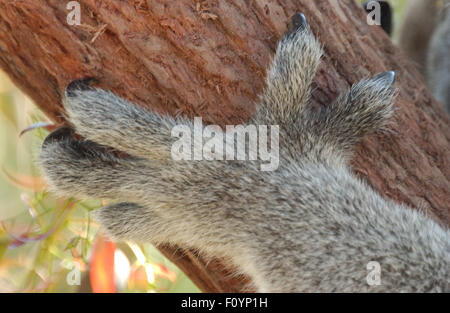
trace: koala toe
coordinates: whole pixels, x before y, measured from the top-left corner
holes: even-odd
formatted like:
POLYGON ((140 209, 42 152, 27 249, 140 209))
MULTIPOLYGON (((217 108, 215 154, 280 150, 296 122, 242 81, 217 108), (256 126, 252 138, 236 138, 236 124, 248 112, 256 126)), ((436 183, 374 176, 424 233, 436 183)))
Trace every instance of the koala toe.
POLYGON ((79 140, 75 138, 75 130, 68 126, 62 126, 49 134, 44 140, 41 146, 41 154, 46 154, 46 150, 52 150, 58 147, 62 151, 69 153, 74 158, 82 159, 93 158, 98 158, 104 160, 106 159, 111 160, 115 159, 115 151, 111 148, 96 143, 92 141, 83 139, 79 140))
POLYGON ((137 163, 136 167, 140 165, 139 161, 127 156, 123 158, 118 156, 112 148, 98 144, 95 142, 83 139, 79 140, 73 136, 74 132, 70 127, 63 127, 51 133, 44 141, 41 147, 40 158, 41 167, 51 190, 63 196, 90 197, 108 198, 112 199, 121 194, 122 186, 126 184, 132 176, 133 164, 137 163))
POLYGON ((180 232, 175 231, 177 228, 174 223, 165 219, 154 211, 145 207, 140 204, 129 202, 120 202, 105 206, 93 212, 93 217, 102 227, 109 237, 115 240, 128 240, 140 242, 149 242, 155 245, 163 244, 178 243, 177 238, 180 232))
POLYGON ((135 239, 135 233, 141 231, 140 227, 145 229, 145 225, 141 225, 141 218, 144 214, 144 208, 137 204, 125 202, 121 202, 106 206, 94 211, 93 214, 94 219, 98 221, 110 238, 117 240, 122 240, 135 239))

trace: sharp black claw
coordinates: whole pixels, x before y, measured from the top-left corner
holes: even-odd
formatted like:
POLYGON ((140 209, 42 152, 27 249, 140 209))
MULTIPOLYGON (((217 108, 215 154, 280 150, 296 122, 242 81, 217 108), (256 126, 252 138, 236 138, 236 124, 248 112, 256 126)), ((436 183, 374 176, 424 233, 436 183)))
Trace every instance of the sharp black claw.
POLYGON ((307 23, 305 16, 303 13, 296 13, 296 14, 292 16, 288 33, 293 33, 297 31, 297 30, 301 30, 306 29, 308 24, 307 23))
POLYGON ((383 81, 391 85, 394 84, 396 76, 396 73, 393 71, 388 71, 379 74, 372 78, 375 80, 383 81))
POLYGON ((57 141, 63 140, 67 138, 72 138, 74 134, 74 130, 68 126, 63 126, 58 128, 49 134, 44 140, 41 146, 45 146, 50 143, 57 141))
POLYGON ((84 78, 82 79, 75 80, 71 82, 70 82, 66 88, 66 96, 70 97, 75 96, 74 90, 89 90, 93 84, 97 82, 96 79, 92 78, 84 78))

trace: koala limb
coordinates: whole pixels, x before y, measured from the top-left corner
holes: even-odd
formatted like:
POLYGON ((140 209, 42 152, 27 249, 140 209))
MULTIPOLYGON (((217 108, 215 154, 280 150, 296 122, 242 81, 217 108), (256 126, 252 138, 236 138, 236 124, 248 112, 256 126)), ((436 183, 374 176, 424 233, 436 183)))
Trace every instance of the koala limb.
POLYGON ((292 28, 280 41, 272 64, 267 74, 266 83, 266 88, 260 98, 260 102, 257 109, 256 120, 262 124, 278 124, 283 125, 295 123, 303 113, 305 103, 306 103, 310 94, 310 87, 314 77, 322 55, 322 48, 311 32, 303 14, 295 14, 292 23, 292 28))
POLYGON ((173 140, 170 130, 177 124, 185 124, 189 123, 181 118, 177 120, 169 116, 151 113, 107 91, 89 87, 89 80, 84 79, 72 82, 66 89, 66 98, 64 104, 70 122, 74 125, 76 132, 87 139, 107 145, 135 156, 165 159, 170 158, 170 146, 166 143, 173 140))
POLYGON ((261 172, 256 161, 181 161, 169 160, 165 163, 155 162, 162 150, 166 159, 172 142, 169 129, 177 123, 193 124, 188 121, 176 120, 139 109, 134 105, 107 92, 97 89, 69 88, 66 105, 72 125, 88 140, 74 141, 71 129, 55 131, 44 141, 41 153, 41 165, 54 190, 65 195, 94 196, 121 201, 98 210, 96 215, 103 227, 116 239, 147 241, 156 244, 176 244, 197 249, 207 254, 229 258, 244 273, 250 277, 258 292, 304 292, 423 291, 448 292, 450 272, 450 232, 420 213, 382 197, 366 184, 355 177, 347 166, 345 156, 365 134, 383 127, 393 111, 393 72, 387 72, 354 85, 346 94, 319 112, 312 112, 305 107, 314 73, 320 58, 320 47, 305 24, 303 15, 296 15, 293 22, 297 30, 282 39, 267 79, 267 90, 263 93, 254 121, 261 124, 280 124, 280 147, 285 153, 276 171, 261 172), (381 270, 380 283, 368 283, 368 265, 377 261, 381 270), (117 158, 110 147, 123 150, 132 156, 117 158))
POLYGON ((306 120, 304 129, 318 138, 313 139, 313 144, 317 145, 321 142, 336 148, 344 155, 350 155, 355 145, 366 135, 384 127, 393 114, 393 107, 392 103, 396 92, 393 86, 395 78, 395 72, 389 71, 378 75, 370 79, 364 80, 352 86, 348 92, 326 107, 321 109, 318 113, 312 114, 306 120))
POLYGON ((67 196, 90 197, 115 199, 118 197, 130 196, 130 191, 137 187, 130 178, 136 175, 137 166, 144 167, 144 161, 135 157, 121 158, 115 156, 112 149, 88 140, 75 140, 73 136, 74 131, 67 127, 62 127, 52 133, 45 139, 41 148, 41 152, 40 159, 45 176, 49 182, 50 187, 54 187, 59 193, 67 196))

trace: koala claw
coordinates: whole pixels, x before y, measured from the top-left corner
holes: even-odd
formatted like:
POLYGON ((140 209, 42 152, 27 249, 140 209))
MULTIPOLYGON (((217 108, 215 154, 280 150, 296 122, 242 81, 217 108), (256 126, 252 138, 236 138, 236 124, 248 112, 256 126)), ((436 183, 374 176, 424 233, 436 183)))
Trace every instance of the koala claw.
POLYGON ((376 81, 384 82, 389 85, 393 85, 394 84, 396 79, 396 75, 395 71, 387 71, 377 75, 374 77, 372 78, 376 81))
POLYGON ((289 29, 289 32, 287 33, 293 33, 297 31, 297 30, 301 30, 306 29, 308 25, 306 19, 305 15, 302 13, 295 13, 291 18, 289 29))

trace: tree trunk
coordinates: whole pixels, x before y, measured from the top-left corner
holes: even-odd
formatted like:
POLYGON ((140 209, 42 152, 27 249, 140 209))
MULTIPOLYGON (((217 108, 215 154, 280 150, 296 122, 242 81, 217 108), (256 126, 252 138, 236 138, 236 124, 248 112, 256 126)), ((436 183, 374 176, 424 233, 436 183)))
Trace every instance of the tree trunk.
MULTIPOLYGON (((202 116, 204 120, 218 124, 236 124, 247 119, 253 111, 257 95, 263 89, 265 72, 290 16, 299 11, 304 13, 314 33, 324 45, 325 55, 314 82, 315 88, 311 101, 315 105, 326 105, 352 84, 366 76, 390 69, 397 71, 397 85, 400 91, 396 104, 397 111, 392 126, 393 134, 376 134, 368 137, 359 145, 352 165, 355 172, 383 195, 425 211, 432 218, 445 225, 450 222, 450 179, 450 122, 441 105, 434 100, 414 66, 392 43, 378 26, 369 26, 359 4, 354 0, 284 0, 222 0, 200 1, 186 0, 170 1, 166 0, 114 1, 81 0, 81 24, 72 26, 67 23, 67 1, 55 0, 0 0, 0 66, 24 92, 55 121, 62 122, 61 99, 65 86, 72 80, 84 77, 98 77, 99 86, 155 111, 177 115, 202 116)), ((246 278, 230 277, 230 269, 219 260, 208 262, 189 251, 183 254, 174 248, 163 248, 163 253, 179 266, 205 292, 233 292, 243 290, 246 278)))

